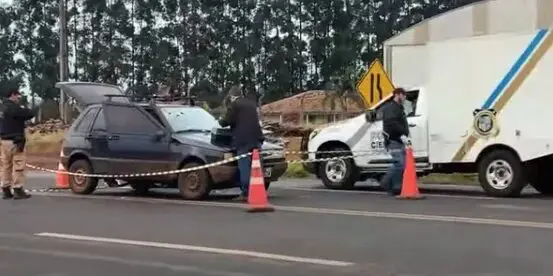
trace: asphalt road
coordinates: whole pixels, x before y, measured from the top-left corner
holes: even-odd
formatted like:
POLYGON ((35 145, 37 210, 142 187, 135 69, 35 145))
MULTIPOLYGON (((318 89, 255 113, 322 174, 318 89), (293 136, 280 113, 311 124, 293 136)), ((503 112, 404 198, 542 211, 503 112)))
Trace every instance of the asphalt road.
MULTIPOLYGON (((316 180, 288 180, 274 183, 270 191, 270 201, 277 210, 273 213, 252 214, 245 212, 246 205, 230 201, 229 192, 215 194, 209 201, 193 202, 181 200, 172 192, 155 190, 149 197, 134 197, 127 188, 101 189, 91 196, 78 196, 67 192, 37 193, 28 201, 0 201, 0 212, 3 222, 0 228, 0 275, 18 276, 107 275, 257 275, 261 276, 304 275, 314 276, 357 275, 365 276, 414 275, 552 275, 553 267, 549 257, 553 255, 553 199, 539 196, 529 189, 520 199, 497 199, 485 197, 479 188, 471 188, 423 186, 427 199, 418 201, 401 201, 386 196, 372 187, 363 187, 356 191, 331 191, 322 189, 316 180)), ((30 174, 27 189, 39 189, 51 186, 54 178, 40 174, 30 174)))

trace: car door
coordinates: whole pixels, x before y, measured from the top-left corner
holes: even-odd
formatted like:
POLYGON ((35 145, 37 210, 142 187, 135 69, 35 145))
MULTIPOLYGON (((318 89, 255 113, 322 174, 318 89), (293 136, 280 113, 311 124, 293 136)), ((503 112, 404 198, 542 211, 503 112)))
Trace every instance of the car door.
MULTIPOLYGON (((407 91, 407 100, 403 103, 408 122, 414 157, 418 167, 428 166, 428 148, 427 127, 426 118, 420 114, 422 112, 417 112, 417 107, 418 91, 407 91)), ((381 104, 376 110, 376 119, 373 123, 368 123, 367 131, 360 144, 364 145, 369 151, 368 155, 361 158, 363 166, 367 166, 373 169, 386 169, 392 162, 392 156, 386 151, 384 142, 382 118, 382 114, 385 104, 381 104)))
POLYGON ((68 157, 77 152, 88 154, 90 154, 93 149, 92 145, 88 139, 87 139, 97 114, 99 110, 99 107, 94 107, 84 111, 72 125, 68 132, 67 139, 64 141, 63 154, 68 157))
POLYGON ((404 108, 407 118, 408 126, 409 124, 410 137, 412 145, 413 153, 417 167, 425 167, 429 165, 428 152, 428 128, 427 119, 423 111, 422 106, 418 105, 419 99, 419 90, 407 91, 407 99, 404 103, 404 108))
POLYGON ((104 174, 109 174, 114 173, 113 166, 115 165, 110 158, 110 152, 108 142, 110 138, 109 134, 107 130, 105 117, 104 112, 104 108, 101 108, 97 113, 95 117, 94 122, 88 134, 85 138, 90 145, 90 160, 92 164, 93 169, 95 173, 104 174))
POLYGON ((114 168, 117 168, 118 173, 140 173, 162 171, 168 170, 172 164, 170 150, 170 137, 164 127, 160 124, 141 108, 137 106, 111 103, 105 105, 105 115, 108 120, 106 121, 109 135, 108 140, 108 144, 110 156, 114 163, 114 168))
POLYGON ((384 170, 388 167, 392 156, 386 151, 383 133, 382 110, 385 104, 381 104, 380 106, 376 107, 375 111, 376 115, 376 119, 371 122, 367 122, 357 131, 361 131, 359 141, 355 143, 351 150, 354 152, 359 152, 359 157, 355 159, 360 167, 381 168, 384 170))

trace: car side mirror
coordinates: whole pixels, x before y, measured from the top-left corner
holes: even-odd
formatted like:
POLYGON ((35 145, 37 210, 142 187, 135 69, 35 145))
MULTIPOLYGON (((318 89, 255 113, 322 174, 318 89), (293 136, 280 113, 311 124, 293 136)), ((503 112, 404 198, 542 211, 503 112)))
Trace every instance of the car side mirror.
POLYGON ((375 120, 376 122, 376 111, 374 110, 369 110, 365 112, 365 120, 370 123, 374 122, 375 120))

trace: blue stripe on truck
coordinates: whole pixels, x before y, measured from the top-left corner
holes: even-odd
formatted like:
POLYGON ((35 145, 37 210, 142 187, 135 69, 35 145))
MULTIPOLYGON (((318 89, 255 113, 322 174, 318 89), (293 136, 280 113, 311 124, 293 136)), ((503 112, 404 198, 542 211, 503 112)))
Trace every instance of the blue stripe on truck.
POLYGON ((548 31, 544 29, 540 29, 537 33, 533 39, 528 46, 508 72, 500 82, 482 106, 482 109, 487 109, 491 108, 493 104, 497 99, 501 93, 505 88, 512 80, 520 69, 527 61, 536 48, 541 42, 545 36, 548 31))

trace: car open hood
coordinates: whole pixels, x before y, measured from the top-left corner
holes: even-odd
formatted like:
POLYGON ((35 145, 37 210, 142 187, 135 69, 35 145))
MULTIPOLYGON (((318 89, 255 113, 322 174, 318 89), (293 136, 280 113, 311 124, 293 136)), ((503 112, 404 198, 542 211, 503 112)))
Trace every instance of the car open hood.
POLYGON ((172 134, 173 138, 177 140, 181 143, 200 147, 205 148, 213 149, 214 150, 227 151, 230 149, 214 145, 211 142, 211 134, 207 133, 196 132, 191 132, 189 133, 184 133, 172 134))
POLYGON ((101 83, 83 82, 60 82, 56 83, 56 87, 61 89, 65 94, 75 99, 79 105, 84 106, 101 103, 107 99, 106 95, 118 96, 120 97, 113 97, 113 102, 130 103, 129 99, 125 97, 123 91, 120 87, 113 85, 101 83))
MULTIPOLYGON (((192 132, 190 133, 183 133, 173 134, 173 138, 177 139, 180 142, 186 144, 192 144, 196 146, 210 148, 216 150, 227 151, 231 150, 231 147, 222 147, 211 143, 211 133, 192 132)), ((281 146, 273 143, 268 142, 264 142, 262 146, 262 150, 276 151, 285 149, 281 146)))

